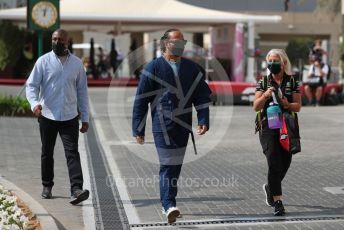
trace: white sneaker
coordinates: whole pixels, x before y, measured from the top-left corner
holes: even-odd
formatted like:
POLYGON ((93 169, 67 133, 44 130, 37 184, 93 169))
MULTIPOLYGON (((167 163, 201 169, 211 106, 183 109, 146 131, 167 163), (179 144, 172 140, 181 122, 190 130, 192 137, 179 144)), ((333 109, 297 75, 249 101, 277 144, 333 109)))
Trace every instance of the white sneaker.
POLYGON ((161 207, 161 211, 163 215, 166 215, 166 211, 165 211, 164 207, 161 207))
MULTIPOLYGON (((161 206, 161 211, 163 215, 166 215, 166 212, 164 208, 162 207, 161 206)), ((178 218, 182 218, 183 217, 181 213, 180 212, 179 216, 176 217, 178 218)))
POLYGON ((180 214, 180 212, 178 208, 176 207, 171 207, 165 212, 166 214, 168 223, 173 223, 177 220, 176 219, 180 214))

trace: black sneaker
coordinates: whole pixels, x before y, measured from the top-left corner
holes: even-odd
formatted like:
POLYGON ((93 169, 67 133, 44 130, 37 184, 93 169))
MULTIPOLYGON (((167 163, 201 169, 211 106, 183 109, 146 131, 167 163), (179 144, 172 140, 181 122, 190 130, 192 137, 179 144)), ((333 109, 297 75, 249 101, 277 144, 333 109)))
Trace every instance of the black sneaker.
POLYGON ((89 195, 89 191, 87 190, 78 190, 74 191, 72 196, 71 197, 70 204, 75 205, 76 205, 83 201, 88 199, 89 195))
POLYGON ((52 198, 52 194, 51 190, 52 192, 52 187, 43 186, 43 190, 41 195, 42 199, 50 199, 52 198))
POLYGON ((285 210, 283 204, 281 200, 276 200, 278 201, 275 201, 274 205, 275 209, 274 212, 274 216, 281 216, 285 215, 285 210))
POLYGON ((263 186, 263 190, 265 194, 266 198, 265 201, 267 205, 272 207, 274 206, 274 202, 273 197, 269 189, 269 188, 268 184, 264 184, 263 186))

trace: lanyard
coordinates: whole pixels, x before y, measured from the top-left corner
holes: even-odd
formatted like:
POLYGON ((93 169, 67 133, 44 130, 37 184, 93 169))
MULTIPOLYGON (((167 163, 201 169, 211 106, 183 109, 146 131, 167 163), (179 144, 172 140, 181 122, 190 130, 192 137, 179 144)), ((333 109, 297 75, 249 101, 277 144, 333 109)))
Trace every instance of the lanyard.
MULTIPOLYGON (((275 92, 272 92, 272 96, 274 104, 279 104, 276 96, 275 92)), ((278 96, 281 100, 283 98, 283 94, 279 86, 278 91, 278 96)))
POLYGON ((197 151, 195 141, 194 135, 192 131, 190 132, 193 144, 193 148, 194 148, 195 155, 197 155, 197 151))
POLYGON ((277 100, 276 96, 274 92, 272 92, 273 103, 275 104, 279 104, 277 100))

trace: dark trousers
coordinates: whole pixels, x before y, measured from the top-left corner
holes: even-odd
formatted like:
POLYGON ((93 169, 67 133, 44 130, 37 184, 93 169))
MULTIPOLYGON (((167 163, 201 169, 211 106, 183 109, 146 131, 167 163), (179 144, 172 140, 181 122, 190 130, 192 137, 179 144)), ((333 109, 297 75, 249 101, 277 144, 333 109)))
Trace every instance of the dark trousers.
POLYGON ((265 155, 267 160, 268 166, 268 185, 271 192, 273 196, 278 196, 282 195, 282 182, 290 166, 292 159, 292 154, 284 150, 281 146, 279 142, 279 130, 270 130, 267 128, 262 130, 262 132, 260 135, 260 141, 265 155))
POLYGON ((180 174, 182 166, 183 165, 160 165, 159 177, 160 193, 160 197, 162 205, 166 212, 170 207, 175 207, 176 205, 176 198, 178 189, 177 184, 180 174))
POLYGON ((160 166, 159 174, 160 196, 161 203, 166 212, 170 207, 176 207, 176 198, 178 189, 177 184, 179 178, 188 141, 189 136, 189 132, 185 131, 183 128, 179 127, 169 131, 166 134, 162 133, 153 133, 155 143, 159 158, 160 166), (167 137, 168 139, 167 144, 166 141, 167 137))
POLYGON ((41 140, 42 144, 41 165, 41 170, 42 182, 43 186, 53 187, 54 183, 53 181, 54 177, 54 159, 53 157, 57 134, 59 134, 61 138, 63 145, 67 162, 71 188, 71 193, 78 189, 82 189, 83 183, 83 178, 80 160, 80 156, 78 150, 79 122, 77 117, 71 120, 65 121, 57 121, 51 120, 42 116, 38 118, 39 123, 41 140))

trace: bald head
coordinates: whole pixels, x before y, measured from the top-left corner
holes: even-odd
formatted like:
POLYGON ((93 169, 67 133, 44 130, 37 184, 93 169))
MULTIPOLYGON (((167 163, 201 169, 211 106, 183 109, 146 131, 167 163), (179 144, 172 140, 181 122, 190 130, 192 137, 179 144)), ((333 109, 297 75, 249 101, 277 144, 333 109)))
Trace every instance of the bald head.
POLYGON ((63 35, 68 37, 68 32, 63 29, 58 29, 54 31, 54 33, 58 33, 63 34, 63 35))
POLYGON ((56 41, 57 43, 57 41, 65 43, 67 46, 68 44, 68 35, 67 31, 66 31, 62 29, 57 29, 57 30, 53 32, 52 37, 52 41, 56 41))
POLYGON ((52 33, 52 46, 54 51, 58 56, 62 56, 68 54, 68 49, 67 51, 68 43, 68 32, 62 29, 58 29, 52 33), (56 48, 59 47, 61 48, 56 48))

